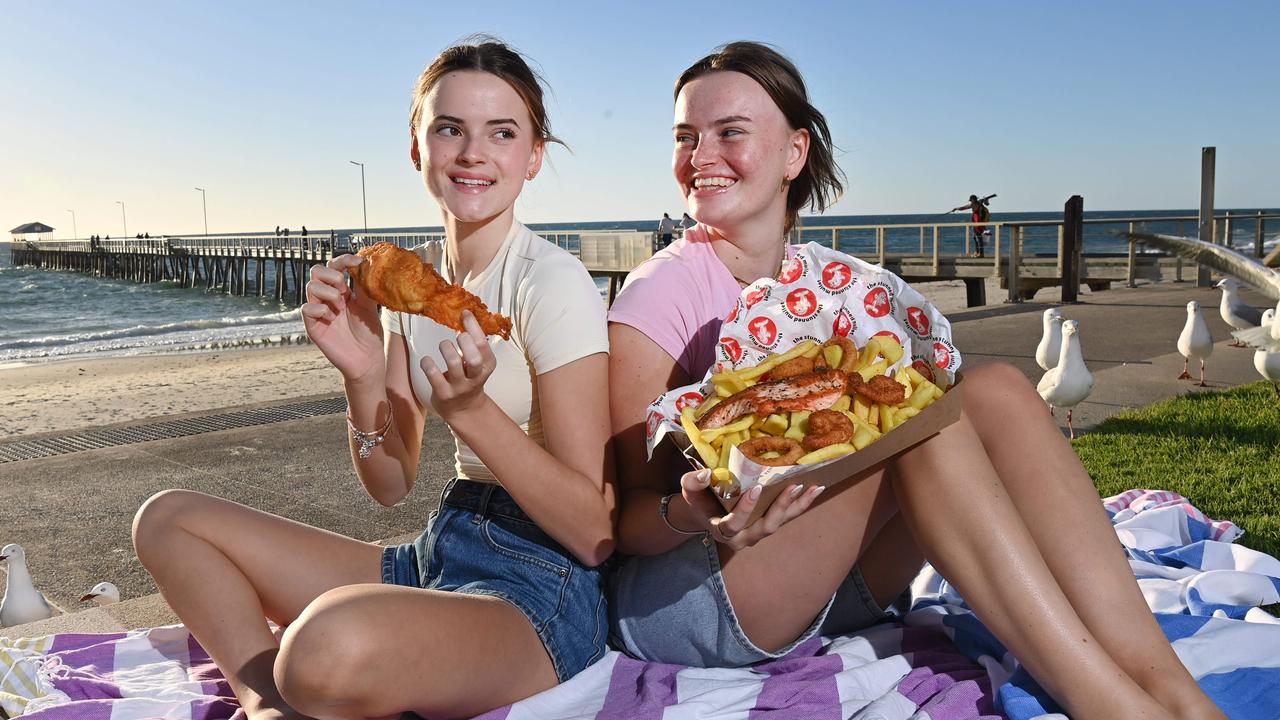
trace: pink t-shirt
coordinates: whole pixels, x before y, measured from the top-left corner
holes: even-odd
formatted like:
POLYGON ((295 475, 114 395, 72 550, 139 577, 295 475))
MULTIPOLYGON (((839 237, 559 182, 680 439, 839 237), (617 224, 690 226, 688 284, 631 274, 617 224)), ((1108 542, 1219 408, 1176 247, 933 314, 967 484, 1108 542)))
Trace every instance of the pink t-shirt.
POLYGON ((636 328, 658 344, 694 379, 701 379, 713 364, 723 318, 731 311, 742 287, 714 252, 711 240, 700 224, 686 230, 683 237, 634 269, 608 312, 608 320, 636 328))

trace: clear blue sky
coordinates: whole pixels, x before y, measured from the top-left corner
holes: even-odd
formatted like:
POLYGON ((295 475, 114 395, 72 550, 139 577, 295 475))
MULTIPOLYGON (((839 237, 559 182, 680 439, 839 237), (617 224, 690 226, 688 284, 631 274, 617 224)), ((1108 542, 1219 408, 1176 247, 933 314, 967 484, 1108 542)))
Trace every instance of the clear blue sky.
POLYGON ((682 69, 723 41, 755 38, 777 44, 797 62, 831 125, 850 188, 831 214, 941 212, 975 193, 1000 193, 993 210, 1058 210, 1068 195, 1083 194, 1088 210, 1188 208, 1198 204, 1200 146, 1217 146, 1218 207, 1280 206, 1279 2, 1104 2, 832 3, 539 2, 70 2, 6 3, 0 48, 0 159, 0 230, 38 219, 69 235, 72 208, 81 234, 121 234, 120 200, 126 204, 130 234, 197 232, 201 229, 199 186, 207 189, 211 232, 360 226, 360 175, 349 159, 366 162, 369 226, 437 225, 439 216, 407 160, 407 106, 416 74, 443 46, 474 32, 494 32, 536 60, 553 88, 552 127, 574 150, 552 149, 552 165, 524 192, 518 215, 531 222, 643 219, 683 210, 669 170, 672 83, 682 69))

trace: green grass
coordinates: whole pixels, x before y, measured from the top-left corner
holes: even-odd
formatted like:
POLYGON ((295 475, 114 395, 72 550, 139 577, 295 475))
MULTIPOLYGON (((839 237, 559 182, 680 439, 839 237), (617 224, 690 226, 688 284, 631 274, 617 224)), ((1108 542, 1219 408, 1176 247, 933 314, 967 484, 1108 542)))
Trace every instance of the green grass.
POLYGON ((1211 518, 1232 520, 1246 531, 1239 544, 1280 558, 1280 405, 1270 384, 1261 382, 1224 391, 1191 394, 1110 418, 1089 433, 1072 442, 1103 498, 1134 488, 1162 489, 1181 493, 1211 518))

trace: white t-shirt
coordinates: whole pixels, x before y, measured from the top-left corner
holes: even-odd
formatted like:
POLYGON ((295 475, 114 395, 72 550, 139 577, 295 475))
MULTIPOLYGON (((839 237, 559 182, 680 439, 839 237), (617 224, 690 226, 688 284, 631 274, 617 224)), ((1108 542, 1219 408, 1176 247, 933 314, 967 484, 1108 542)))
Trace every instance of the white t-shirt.
MULTIPOLYGON (((484 389, 496 404, 540 446, 546 447, 535 387, 536 376, 595 353, 608 352, 605 307, 598 290, 582 263, 573 255, 538 236, 519 222, 514 222, 506 239, 487 267, 460 284, 481 299, 490 310, 510 317, 513 323, 510 342, 493 335, 487 338, 498 362, 484 389)), ((438 350, 442 341, 456 342, 457 332, 422 316, 382 309, 382 323, 387 330, 403 335, 409 355, 408 366, 415 396, 424 407, 430 408, 431 387, 420 365, 423 356, 430 356, 443 372, 446 366, 438 350)), ((457 477, 496 483, 496 478, 455 433, 457 477)), ((444 240, 435 240, 414 249, 422 259, 433 264, 446 280, 453 281, 448 275, 444 240)), ((606 388, 589 388, 587 392, 606 392, 606 388)))

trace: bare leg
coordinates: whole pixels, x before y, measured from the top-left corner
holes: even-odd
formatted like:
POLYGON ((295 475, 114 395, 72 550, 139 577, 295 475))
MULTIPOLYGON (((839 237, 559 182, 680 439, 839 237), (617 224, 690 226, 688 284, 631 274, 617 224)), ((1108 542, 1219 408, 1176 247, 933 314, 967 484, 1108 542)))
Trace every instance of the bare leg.
POLYGON ((166 601, 209 652, 250 716, 270 717, 290 713, 280 698, 271 674, 279 646, 264 617, 284 626, 292 622, 313 599, 330 589, 352 583, 379 583, 381 548, 200 493, 172 489, 153 496, 138 510, 133 530, 135 548, 140 560, 153 576, 166 601))
POLYGON ((505 601, 489 597, 383 585, 357 585, 339 588, 321 596, 286 630, 274 675, 284 697, 297 709, 317 718, 370 718, 395 716, 408 710, 428 719, 470 717, 532 695, 558 683, 552 661, 525 616, 505 601))
POLYGON ((1184 356, 1184 368, 1182 372, 1177 379, 1193 379, 1189 372, 1189 358, 1184 356))
POLYGON ((1198 384, 1199 387, 1207 387, 1205 380, 1205 360, 1201 359, 1200 364, 1200 381, 1198 384))
POLYGON ((1180 662, 1144 601, 1092 482, 1071 446, 1061 440, 1060 430, 1033 410, 1040 397, 1017 369, 1003 364, 988 364, 966 372, 965 407, 1008 494, 1035 541, 1047 565, 1084 624, 1127 674, 1172 712, 1187 712, 1186 717, 1222 717, 1180 662), (1009 417, 1023 418, 1015 423, 1006 422, 1009 417))
POLYGON ((1074 439, 1074 429, 1072 421, 1073 417, 1073 408, 1068 408, 1068 414, 1067 418, 1069 429, 1069 435, 1070 439, 1074 439))
POLYGON ((967 414, 933 438, 897 459, 893 483, 902 512, 917 542, 934 566, 956 587, 979 618, 1067 710, 1073 718, 1168 718, 1164 709, 1116 664, 1081 620, 1058 585, 1002 484, 967 414))

